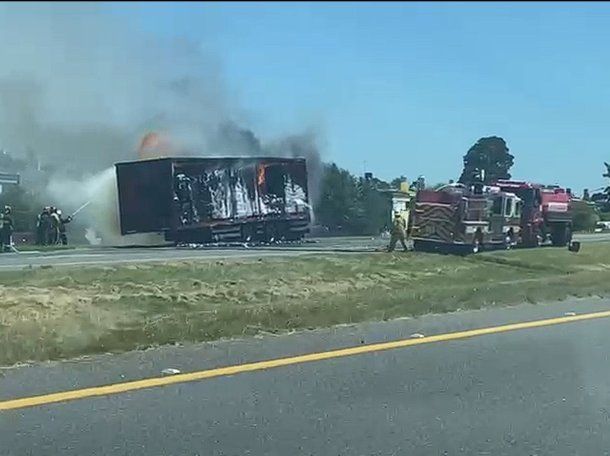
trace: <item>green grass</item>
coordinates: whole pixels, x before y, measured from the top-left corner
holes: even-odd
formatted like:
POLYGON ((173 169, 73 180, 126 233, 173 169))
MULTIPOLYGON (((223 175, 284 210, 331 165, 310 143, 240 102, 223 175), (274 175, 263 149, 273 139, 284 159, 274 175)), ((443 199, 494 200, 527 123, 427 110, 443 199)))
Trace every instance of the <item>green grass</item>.
POLYGON ((561 299, 571 296, 606 295, 610 293, 610 244, 583 244, 580 254, 551 248, 489 253, 466 257, 412 253, 345 255, 238 261, 184 262, 107 267, 32 269, 0 273, 0 365, 8 365, 19 361, 69 358, 85 354, 121 351, 177 342, 209 340, 267 332, 275 333, 295 329, 323 327, 337 324, 476 308, 561 299))

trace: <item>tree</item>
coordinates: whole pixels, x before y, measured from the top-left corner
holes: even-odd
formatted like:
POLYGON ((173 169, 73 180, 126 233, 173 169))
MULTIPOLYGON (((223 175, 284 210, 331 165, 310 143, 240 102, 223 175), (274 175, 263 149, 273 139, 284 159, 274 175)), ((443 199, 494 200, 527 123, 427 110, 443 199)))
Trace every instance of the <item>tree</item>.
POLYGON ((357 221, 358 215, 357 203, 358 199, 358 191, 354 177, 347 170, 341 169, 334 163, 324 167, 321 182, 320 196, 315 206, 315 214, 318 222, 333 231, 349 232, 353 228, 357 221))
POLYGON ((459 183, 468 184, 472 183, 474 177, 477 170, 484 170, 484 183, 488 184, 493 181, 499 179, 510 179, 511 176, 509 171, 514 162, 514 156, 509 153, 509 150, 504 139, 496 136, 481 138, 471 147, 463 158, 464 166, 463 171, 459 179, 459 183))
POLYGON ((320 195, 315 204, 315 216, 317 223, 327 227, 331 232, 356 235, 369 235, 378 234, 388 222, 391 212, 391 206, 388 194, 382 192, 390 188, 388 183, 376 178, 357 178, 347 171, 338 167, 334 164, 325 165, 322 173, 320 195))
POLYGON ((408 179, 403 175, 401 175, 401 176, 394 179, 390 182, 390 187, 393 188, 400 188, 400 186, 403 182, 407 181, 408 183, 408 179))
POLYGON ((389 187, 387 183, 377 179, 368 180, 360 178, 357 184, 358 192, 358 199, 357 203, 358 217, 357 223, 354 227, 355 234, 370 235, 377 235, 389 222, 391 206, 388 195, 379 191, 388 189, 389 187))
POLYGON ((600 219, 600 216, 596 210, 595 205, 582 200, 572 201, 573 218, 572 222, 574 231, 593 231, 597 223, 600 219))

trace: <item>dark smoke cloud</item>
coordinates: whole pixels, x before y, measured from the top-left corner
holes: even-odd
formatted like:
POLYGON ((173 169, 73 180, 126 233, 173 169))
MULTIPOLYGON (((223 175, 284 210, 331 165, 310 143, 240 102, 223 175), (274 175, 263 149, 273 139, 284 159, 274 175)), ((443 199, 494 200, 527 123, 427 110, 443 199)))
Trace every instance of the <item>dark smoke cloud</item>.
POLYGON ((137 158, 134 153, 140 137, 148 131, 157 129, 170 131, 174 140, 184 149, 201 148, 220 120, 233 117, 227 102, 219 64, 213 56, 206 54, 198 44, 186 40, 158 41, 139 34, 103 5, 90 4, 16 5, 0 5, 0 47, 2 58, 0 69, 0 145, 13 154, 22 154, 29 146, 45 161, 55 163, 69 163, 72 167, 88 171, 100 169, 120 160, 137 158))
POLYGON ((263 150, 260 139, 249 129, 242 127, 231 121, 227 121, 220 124, 215 135, 213 135, 209 143, 209 149, 214 151, 217 155, 242 156, 259 156, 263 155, 263 150))
POLYGON ((312 131, 288 136, 273 142, 266 146, 267 155, 278 155, 290 157, 301 157, 306 159, 309 180, 308 184, 309 190, 309 198, 314 206, 318 199, 319 193, 320 181, 322 170, 322 162, 319 150, 318 137, 316 133, 312 131))
POLYGON ((234 156, 276 156, 306 159, 309 180, 308 184, 311 202, 316 202, 318 194, 319 181, 322 169, 322 163, 317 142, 317 136, 312 130, 301 134, 289 135, 269 142, 263 143, 254 132, 231 121, 220 123, 215 135, 210 140, 208 149, 213 150, 215 155, 234 156))
POLYGON ((310 191, 315 194, 320 161, 314 133, 290 136, 263 144, 253 132, 241 125, 239 111, 229 102, 218 58, 204 50, 200 44, 185 39, 161 40, 145 36, 103 4, 0 4, 0 46, 2 61, 0 68, 0 146, 14 156, 25 156, 28 150, 33 151, 41 162, 55 168, 55 178, 78 180, 107 168, 117 161, 136 159, 139 142, 149 130, 169 133, 173 150, 186 155, 259 155, 304 156, 308 159, 311 176, 310 191))

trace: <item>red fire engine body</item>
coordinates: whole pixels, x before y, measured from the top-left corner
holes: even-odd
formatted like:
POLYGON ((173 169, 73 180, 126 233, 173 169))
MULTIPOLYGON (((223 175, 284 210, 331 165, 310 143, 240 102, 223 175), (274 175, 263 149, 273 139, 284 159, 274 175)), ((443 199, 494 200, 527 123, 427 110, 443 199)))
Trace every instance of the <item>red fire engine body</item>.
POLYGON ((525 246, 538 246, 550 240, 554 246, 564 246, 570 243, 572 236, 572 210, 571 203, 572 197, 570 191, 556 186, 547 186, 521 181, 499 180, 491 185, 499 187, 501 191, 514 193, 522 200, 523 204, 521 215, 521 226, 519 243, 525 246))

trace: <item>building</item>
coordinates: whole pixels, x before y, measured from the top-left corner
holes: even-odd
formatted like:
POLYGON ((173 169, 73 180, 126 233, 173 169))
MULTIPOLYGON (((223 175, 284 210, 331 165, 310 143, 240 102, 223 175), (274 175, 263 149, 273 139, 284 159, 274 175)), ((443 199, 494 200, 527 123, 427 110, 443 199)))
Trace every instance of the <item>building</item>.
POLYGON ((20 175, 18 174, 9 173, 1 172, 0 170, 0 195, 3 191, 3 187, 7 185, 19 185, 20 183, 20 175))
POLYGON ((408 224, 412 199, 415 197, 416 191, 410 189, 408 182, 401 182, 400 188, 396 189, 382 190, 381 192, 387 195, 390 203, 388 210, 390 215, 389 220, 391 224, 394 219, 394 215, 397 211, 401 215, 408 224))

